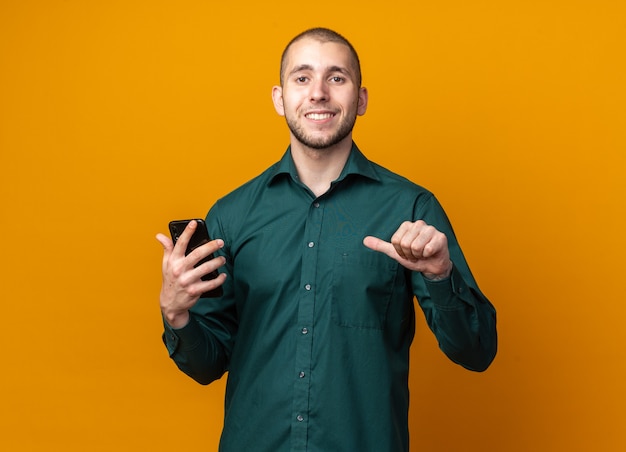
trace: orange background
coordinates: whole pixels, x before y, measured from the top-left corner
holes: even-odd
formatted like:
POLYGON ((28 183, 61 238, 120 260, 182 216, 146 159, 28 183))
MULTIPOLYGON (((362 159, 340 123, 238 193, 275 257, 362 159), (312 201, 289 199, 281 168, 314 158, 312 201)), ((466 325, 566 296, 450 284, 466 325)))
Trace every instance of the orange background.
POLYGON ((370 158, 433 190, 445 205, 479 283, 499 311, 500 354, 485 374, 473 374, 453 365, 441 354, 421 317, 412 353, 411 445, 414 451, 626 451, 626 303, 622 286, 625 219, 626 91, 625 87, 626 11, 623 0, 496 0, 295 2, 5 0, 0 3, 0 129, 2 370, 0 374, 0 450, 126 451, 216 450, 222 419, 224 381, 202 388, 177 370, 162 345, 158 301, 161 249, 154 237, 171 219, 204 215, 215 200, 277 161, 288 143, 287 127, 272 109, 270 90, 278 81, 278 61, 285 42, 303 29, 320 25, 337 29, 351 40, 359 52, 370 97, 369 112, 356 123, 355 140, 370 158))

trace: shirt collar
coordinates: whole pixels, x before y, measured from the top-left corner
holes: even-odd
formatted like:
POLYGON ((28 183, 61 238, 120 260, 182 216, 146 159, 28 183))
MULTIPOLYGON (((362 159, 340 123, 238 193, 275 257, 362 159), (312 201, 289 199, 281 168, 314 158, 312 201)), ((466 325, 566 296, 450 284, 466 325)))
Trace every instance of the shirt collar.
MULTIPOLYGON (((356 175, 368 178, 376 181, 380 180, 371 162, 367 159, 353 141, 351 151, 347 161, 339 177, 334 183, 342 181, 349 175, 356 175)), ((287 151, 276 165, 272 175, 268 183, 270 186, 280 175, 290 175, 294 180, 298 180, 297 172, 291 154, 291 147, 288 147, 287 151)))

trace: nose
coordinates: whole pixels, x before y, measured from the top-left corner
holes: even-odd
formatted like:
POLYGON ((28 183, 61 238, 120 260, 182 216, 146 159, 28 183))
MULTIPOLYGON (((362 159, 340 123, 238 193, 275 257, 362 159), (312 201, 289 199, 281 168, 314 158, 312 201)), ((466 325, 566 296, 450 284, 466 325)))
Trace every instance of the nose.
POLYGON ((311 102, 328 101, 329 93, 327 83, 322 79, 318 79, 311 83, 310 100, 311 102))

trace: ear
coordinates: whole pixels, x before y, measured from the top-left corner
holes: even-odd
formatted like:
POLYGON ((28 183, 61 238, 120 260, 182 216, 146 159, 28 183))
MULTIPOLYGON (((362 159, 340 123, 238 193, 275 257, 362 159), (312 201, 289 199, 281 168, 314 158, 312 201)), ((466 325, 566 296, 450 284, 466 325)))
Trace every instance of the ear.
POLYGON ((367 88, 363 87, 362 86, 359 90, 358 103, 357 110, 357 114, 361 116, 365 114, 367 108, 368 102, 368 93, 367 88))
POLYGON ((272 98, 275 110, 280 116, 284 116, 285 112, 284 110, 283 99, 282 93, 283 91, 281 86, 274 86, 272 89, 272 98))

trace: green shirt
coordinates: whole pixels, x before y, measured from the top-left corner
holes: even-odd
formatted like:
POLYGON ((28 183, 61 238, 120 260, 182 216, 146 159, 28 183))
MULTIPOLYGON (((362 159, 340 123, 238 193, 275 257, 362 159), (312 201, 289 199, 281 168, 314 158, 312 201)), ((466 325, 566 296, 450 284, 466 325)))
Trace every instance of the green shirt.
POLYGON ((219 450, 230 452, 254 451, 387 452, 408 451, 409 349, 415 330, 414 295, 443 351, 454 362, 478 372, 487 368, 497 352, 495 309, 478 289, 443 210, 431 192, 367 160, 354 144, 346 166, 326 194, 317 197, 299 181, 289 149, 280 161, 257 177, 217 202, 206 217, 210 236, 224 239, 223 253, 228 261, 222 270, 228 273, 222 298, 199 300, 186 327, 174 330, 165 324, 164 340, 171 357, 183 372, 205 385, 228 372, 224 424, 219 450), (451 277, 433 283, 408 270, 384 254, 370 250, 361 241, 370 234, 388 241, 403 221, 423 220, 446 234, 454 267, 451 277))

